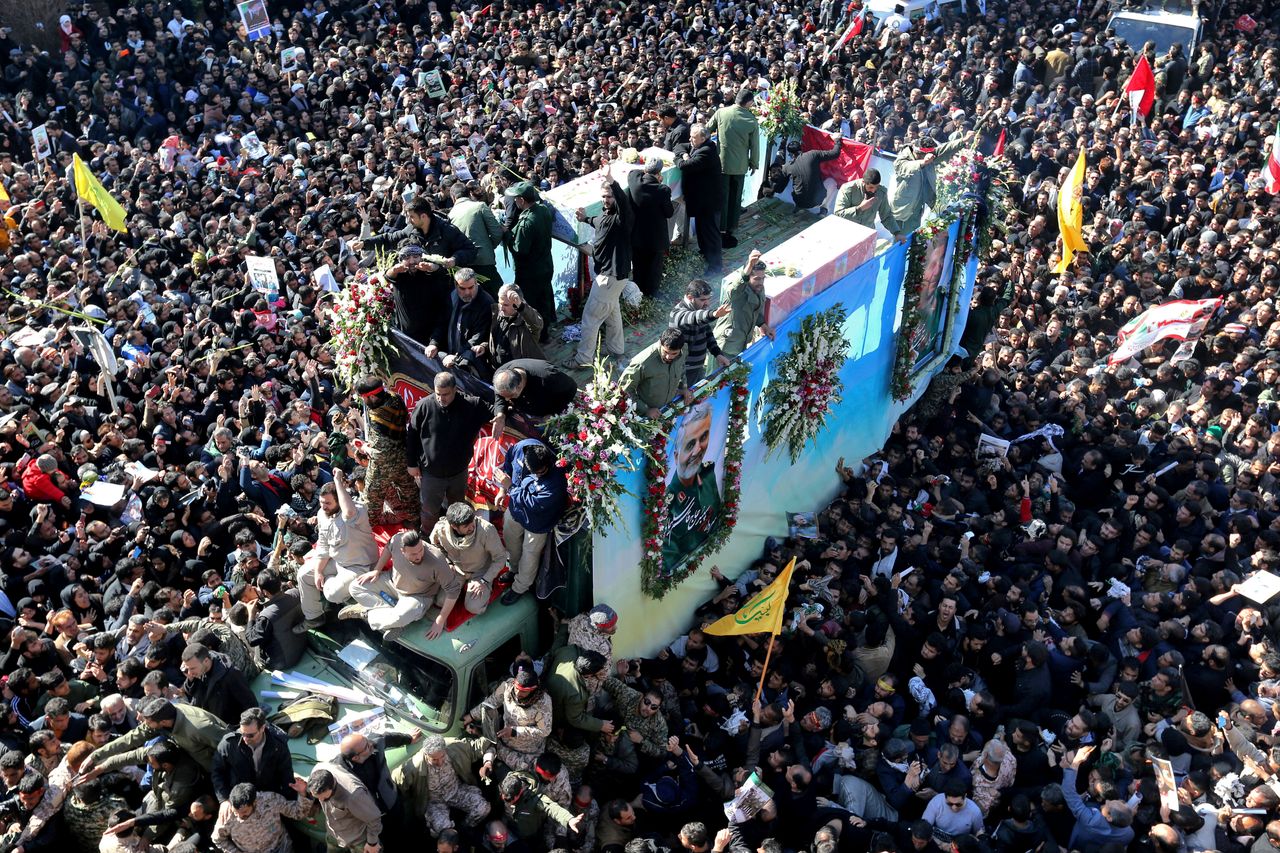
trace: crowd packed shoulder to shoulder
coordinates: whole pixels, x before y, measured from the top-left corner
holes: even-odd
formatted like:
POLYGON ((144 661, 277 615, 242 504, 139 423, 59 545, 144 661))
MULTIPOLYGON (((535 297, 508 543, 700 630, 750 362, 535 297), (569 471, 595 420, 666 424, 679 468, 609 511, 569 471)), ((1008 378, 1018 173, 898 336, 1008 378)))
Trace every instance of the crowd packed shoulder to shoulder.
MULTIPOLYGON (((450 11, 428 3, 309 2, 276 9, 268 37, 249 40, 228 4, 69 7, 44 45, 20 44, 0 26, 0 181, 9 199, 0 229, 0 414, 0 614, 12 623, 4 655, 0 812, 7 849, 290 851, 298 822, 323 812, 332 847, 362 853, 404 849, 427 828, 443 853, 465 850, 740 853, 864 851, 1266 851, 1280 845, 1278 606, 1237 592, 1250 573, 1280 570, 1276 210, 1264 174, 1279 74, 1275 4, 1215 3, 1194 52, 1127 44, 1106 31, 1107 4, 951 3, 938 21, 894 15, 825 56, 852 13, 843 3, 495 3, 450 11), (1016 212, 983 263, 963 348, 860 473, 837 465, 845 489, 820 516, 820 540, 773 543, 699 611, 691 629, 651 660, 614 660, 610 638, 619 616, 604 604, 569 620, 548 659, 513 661, 511 675, 468 715, 469 736, 353 735, 305 780, 294 777, 289 731, 270 722, 248 684, 261 667, 288 669, 306 650, 306 630, 339 612, 394 637, 411 624, 439 637, 456 611, 511 605, 530 589, 567 495, 551 449, 529 439, 492 467, 507 511, 490 522, 461 500, 482 424, 561 411, 576 389, 541 350, 555 321, 546 190, 655 143, 676 153, 686 174, 684 203, 663 196, 654 162, 625 188, 609 180, 589 251, 597 276, 584 316, 608 356, 620 356, 617 297, 627 281, 652 294, 669 237, 658 218, 691 216, 708 275, 721 273, 747 172, 815 202, 817 156, 761 162, 749 107, 757 92, 794 79, 810 124, 899 154, 893 196, 873 171, 840 191, 834 213, 905 236, 933 200, 936 165, 964 143, 990 151, 1004 130, 1016 212), (397 323, 449 368, 413 412, 373 377, 341 387, 315 272, 326 266, 340 286, 381 249, 394 249, 397 323), (1118 329, 1152 303, 1212 297, 1223 303, 1195 344, 1161 343, 1125 365, 1107 366, 1118 329), (769 583, 792 556, 798 561, 791 620, 769 656, 761 637, 713 638, 699 629, 769 583), (1083 149, 1086 252, 1058 276, 1057 187, 1083 149), (127 210, 127 234, 86 218, 67 175, 76 153, 127 210), (1134 122, 1121 89, 1141 52, 1156 72, 1154 108, 1134 122), (99 327, 121 366, 109 386, 78 324, 99 327), (244 274, 247 255, 274 259, 280 293, 256 291, 244 274), (492 409, 458 387, 464 370, 494 384, 492 409), (113 507, 85 498, 93 482, 128 484, 113 507), (726 813, 722 804, 758 783, 772 792, 726 813), (418 740, 413 757, 390 770, 386 750, 418 740), (48 157, 34 162, 33 129, 48 131, 48 157), (497 253, 510 252, 517 280, 502 282, 497 253), (303 48, 296 70, 281 70, 282 47, 303 48), (372 529, 404 526, 380 552, 372 529), (993 457, 983 433, 1011 443, 993 457)), ((765 322, 756 257, 717 309, 703 280, 691 281, 662 338, 624 373, 628 394, 655 410, 772 328, 765 322)))

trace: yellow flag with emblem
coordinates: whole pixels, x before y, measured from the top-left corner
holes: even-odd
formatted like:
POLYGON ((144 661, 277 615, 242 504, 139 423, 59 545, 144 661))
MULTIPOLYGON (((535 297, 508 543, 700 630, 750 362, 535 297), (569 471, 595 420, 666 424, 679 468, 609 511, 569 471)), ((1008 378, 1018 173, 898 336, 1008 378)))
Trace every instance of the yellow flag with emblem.
POLYGON ((106 189, 76 153, 73 157, 73 167, 74 181, 78 197, 98 210, 107 226, 116 231, 126 232, 126 215, 123 207, 106 189))
POLYGON ((762 633, 777 634, 781 631, 792 574, 795 566, 795 558, 792 558, 785 568, 772 583, 753 596, 734 613, 721 618, 705 629, 705 633, 716 635, 732 635, 762 633))
POLYGON ((1088 252, 1088 247, 1082 235, 1083 215, 1082 197, 1086 168, 1085 154, 1082 148, 1076 162, 1071 169, 1058 193, 1057 204, 1058 223, 1062 241, 1062 252, 1060 261, 1053 270, 1056 275, 1068 270, 1076 252, 1088 252))

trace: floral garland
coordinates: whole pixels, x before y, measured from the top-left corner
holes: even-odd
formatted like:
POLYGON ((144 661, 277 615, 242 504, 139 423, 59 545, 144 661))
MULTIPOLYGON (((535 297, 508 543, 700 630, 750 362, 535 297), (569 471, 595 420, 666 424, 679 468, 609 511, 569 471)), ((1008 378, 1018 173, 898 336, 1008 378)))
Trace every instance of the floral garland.
POLYGON ((840 302, 825 311, 807 316, 801 321, 800 328, 790 333, 791 349, 775 363, 775 374, 760 396, 757 405, 765 409, 763 437, 770 452, 785 444, 793 464, 798 460, 806 444, 814 440, 823 428, 830 413, 842 398, 843 383, 839 376, 851 346, 843 332, 845 309, 840 302))
POLYGON ((394 316, 394 304, 391 284, 387 281, 386 273, 394 263, 392 254, 380 254, 373 269, 360 269, 336 295, 327 323, 332 336, 331 343, 339 376, 350 386, 362 373, 383 374, 395 349, 391 334, 391 327, 394 316))
POLYGON ((800 137, 805 123, 799 108, 799 100, 794 79, 788 78, 772 86, 764 96, 758 98, 753 106, 760 126, 764 131, 767 139, 800 137))
MULTIPOLYGON (((910 343, 915 331, 923 320, 919 307, 926 253, 929 242, 939 234, 945 232, 960 214, 954 207, 931 217, 914 233, 907 254, 907 264, 903 284, 904 293, 902 313, 890 390, 895 401, 906 401, 914 391, 915 359, 910 343)), ((971 208, 967 206, 962 209, 967 213, 971 208)), ((966 232, 962 225, 961 234, 966 232)))
POLYGON ((597 364, 591 380, 575 398, 567 411, 548 420, 544 431, 558 452, 557 466, 565 469, 570 497, 583 508, 589 528, 605 535, 609 527, 622 521, 620 503, 623 496, 629 493, 618 479, 617 472, 639 470, 633 449, 648 447, 658 432, 659 423, 644 417, 630 403, 618 383, 610 378, 610 371, 606 365, 597 364))
POLYGON ((945 210, 958 201, 966 194, 973 191, 981 178, 986 159, 976 148, 967 148, 956 153, 938 168, 935 210, 945 210))
POLYGON ((702 544, 675 573, 668 575, 663 572, 662 546, 667 524, 668 502, 666 491, 668 436, 682 407, 671 411, 659 422, 662 426, 652 437, 649 447, 648 487, 644 496, 642 524, 641 588, 646 597, 659 600, 699 569, 705 556, 717 552, 724 544, 737 523, 740 496, 744 438, 748 412, 748 390, 746 384, 751 369, 743 362, 734 362, 695 392, 696 400, 712 396, 727 386, 732 386, 724 455, 722 510, 721 521, 702 544))

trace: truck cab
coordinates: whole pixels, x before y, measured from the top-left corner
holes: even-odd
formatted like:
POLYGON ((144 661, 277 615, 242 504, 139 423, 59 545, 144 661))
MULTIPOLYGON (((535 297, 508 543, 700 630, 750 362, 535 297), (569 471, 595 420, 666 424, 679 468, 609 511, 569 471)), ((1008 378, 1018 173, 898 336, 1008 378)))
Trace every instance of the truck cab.
MULTIPOLYGON (((451 736, 463 734, 462 717, 508 674, 511 662, 522 650, 537 658, 549 647, 550 632, 541 632, 536 598, 527 594, 510 606, 496 605, 432 641, 426 638, 427 621, 407 627, 399 639, 388 643, 362 620, 336 621, 310 632, 308 652, 287 672, 363 694, 368 702, 339 702, 338 721, 381 706, 386 714, 385 729, 451 736)), ((316 764, 337 759, 339 746, 329 737, 315 742, 305 734, 289 740, 294 772, 305 778, 316 764)), ((273 694, 303 692, 273 680, 272 672, 263 672, 250 685, 269 715, 293 700, 273 694)), ((392 769, 409 759, 418 746, 388 750, 386 760, 392 769)), ((323 841, 323 818, 319 813, 302 826, 308 836, 323 841)))
POLYGON ((1201 35, 1202 21, 1200 17, 1198 0, 1145 0, 1141 2, 1114 6, 1108 27, 1118 37, 1124 38, 1126 42, 1136 53, 1149 41, 1154 42, 1156 57, 1164 56, 1172 44, 1179 43, 1183 45, 1183 57, 1191 58, 1201 35))

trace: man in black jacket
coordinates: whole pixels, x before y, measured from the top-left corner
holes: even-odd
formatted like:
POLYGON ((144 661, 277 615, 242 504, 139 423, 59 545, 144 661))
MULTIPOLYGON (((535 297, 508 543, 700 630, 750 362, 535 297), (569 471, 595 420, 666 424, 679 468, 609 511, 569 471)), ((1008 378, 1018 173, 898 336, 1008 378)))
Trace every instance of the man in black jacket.
POLYGON ((490 409, 477 398, 461 392, 452 373, 443 370, 433 378, 434 393, 420 400, 412 412, 406 436, 406 458, 409 474, 418 481, 421 498, 423 530, 432 530, 441 514, 441 506, 461 501, 465 498, 468 466, 479 430, 491 419, 490 409))
POLYGON ((675 154, 685 153, 689 150, 690 142, 690 126, 679 117, 674 106, 668 104, 658 109, 657 114, 665 132, 663 137, 662 148, 675 154))
POLYGON ((630 200, 612 176, 610 168, 606 163, 604 175, 605 183, 602 189, 602 213, 588 217, 583 208, 577 210, 577 219, 595 226, 595 233, 592 243, 579 246, 580 251, 590 254, 595 268, 594 284, 583 308, 580 342, 574 362, 575 366, 589 369, 594 366, 597 354, 597 339, 603 326, 604 332, 603 353, 614 362, 620 361, 625 352, 619 300, 632 275, 632 234, 634 215, 630 200))
POLYGON ((493 435, 500 435, 505 425, 505 414, 513 409, 533 418, 542 418, 561 413, 571 404, 578 390, 574 379, 547 361, 539 359, 517 359, 506 363, 495 372, 493 384, 495 394, 493 435))
POLYGON ((643 170, 634 170, 628 174, 628 192, 634 208, 635 220, 632 235, 633 278, 644 295, 654 296, 660 285, 663 262, 670 244, 668 221, 675 213, 670 188, 663 183, 661 176, 663 161, 656 157, 650 157, 646 162, 643 170))
POLYGON ((723 273, 722 244, 719 219, 722 202, 721 171, 719 153, 715 143, 710 140, 703 125, 696 124, 691 127, 691 150, 681 161, 683 195, 690 220, 694 219, 699 250, 704 259, 706 278, 719 278, 723 273))
POLYGON ((219 802, 226 802, 234 785, 246 782, 254 784, 258 791, 267 791, 279 794, 290 800, 296 799, 297 794, 291 786, 294 778, 287 734, 268 722, 265 712, 257 706, 240 713, 238 729, 227 733, 219 743, 214 756, 210 779, 219 802))
POLYGON ((454 272, 455 286, 449 298, 448 310, 439 316, 436 328, 425 351, 428 358, 435 358, 443 352, 442 365, 448 370, 467 369, 485 371, 484 357, 488 344, 494 301, 488 293, 480 289, 475 271, 467 266, 454 272))
POLYGON ((246 636, 248 644, 257 650, 264 668, 285 670, 293 667, 301 658, 307 647, 307 633, 295 631, 304 621, 299 593, 295 590, 283 591, 280 577, 273 572, 267 571, 259 575, 257 588, 267 596, 267 601, 249 626, 246 636))
POLYGON ((229 667, 201 643, 191 643, 183 650, 181 668, 186 678, 182 688, 191 704, 213 714, 223 721, 237 720, 245 709, 257 706, 257 701, 242 673, 229 667))
POLYGON ((827 192, 821 172, 821 164, 839 157, 842 146, 842 139, 838 133, 831 133, 835 145, 828 150, 816 149, 799 153, 790 163, 783 166, 783 172, 792 180, 792 198, 796 207, 814 212, 826 198, 827 192))

